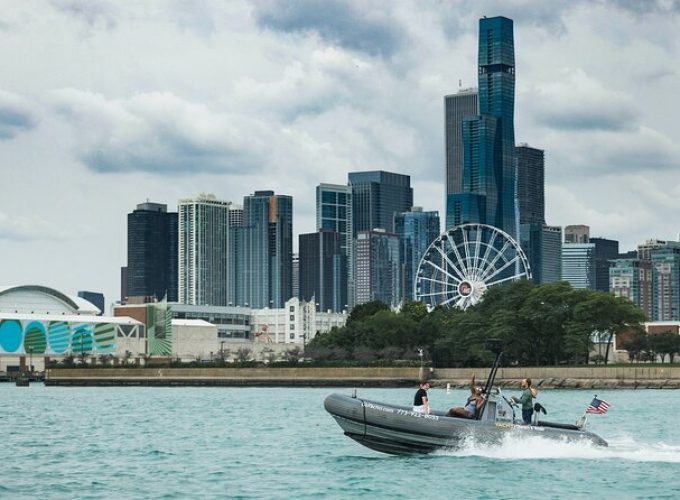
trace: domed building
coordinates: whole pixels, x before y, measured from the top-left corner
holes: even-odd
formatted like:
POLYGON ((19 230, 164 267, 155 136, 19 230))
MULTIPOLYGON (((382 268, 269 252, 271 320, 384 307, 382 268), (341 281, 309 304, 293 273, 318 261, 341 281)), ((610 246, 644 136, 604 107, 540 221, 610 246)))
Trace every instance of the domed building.
POLYGON ((38 285, 0 286, 0 371, 11 369, 25 369, 28 364, 40 370, 48 360, 68 356, 81 356, 91 358, 103 355, 119 356, 129 351, 133 357, 145 352, 146 338, 144 324, 131 318, 100 316, 102 311, 90 302, 80 297, 68 295, 53 288, 38 285))

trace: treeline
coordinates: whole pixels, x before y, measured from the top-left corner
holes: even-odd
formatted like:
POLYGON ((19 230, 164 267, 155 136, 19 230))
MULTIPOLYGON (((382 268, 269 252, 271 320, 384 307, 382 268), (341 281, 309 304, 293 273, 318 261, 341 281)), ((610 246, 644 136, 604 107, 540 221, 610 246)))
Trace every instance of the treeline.
POLYGON ((521 281, 509 285, 489 289, 480 303, 466 310, 437 308, 430 312, 420 302, 406 302, 399 312, 393 312, 384 304, 378 301, 358 306, 353 309, 345 326, 316 336, 307 347, 304 355, 317 361, 346 361, 370 363, 389 363, 418 360, 422 351, 423 360, 439 367, 461 367, 488 366, 493 356, 483 348, 487 338, 500 338, 505 344, 505 365, 534 366, 589 363, 594 333, 606 342, 604 358, 608 355, 614 333, 625 332, 637 339, 645 335, 642 323, 646 320, 643 312, 628 300, 603 292, 573 289, 567 282, 536 285, 529 281, 521 281))

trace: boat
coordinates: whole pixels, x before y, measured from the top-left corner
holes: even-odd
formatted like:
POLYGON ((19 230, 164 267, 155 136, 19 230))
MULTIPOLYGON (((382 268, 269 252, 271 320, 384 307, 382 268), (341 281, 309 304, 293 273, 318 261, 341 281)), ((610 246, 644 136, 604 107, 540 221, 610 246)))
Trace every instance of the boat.
MULTIPOLYGON (((599 446, 608 446, 607 441, 586 429, 587 419, 585 414, 574 424, 549 422, 539 419, 540 411, 535 411, 533 421, 529 424, 523 424, 521 418, 515 417, 515 406, 512 401, 504 396, 500 388, 493 386, 502 353, 502 344, 494 339, 487 342, 487 348, 497 355, 483 390, 485 402, 475 419, 447 416, 446 412, 432 411, 428 414, 414 412, 411 406, 401 406, 359 398, 356 394, 346 395, 335 393, 327 396, 324 402, 325 409, 331 414, 347 436, 370 449, 394 455, 417 454, 426 454, 442 449, 457 449, 469 442, 477 444, 499 444, 508 436, 519 439, 525 436, 534 436, 570 442, 581 442, 599 446)), ((545 411, 540 404, 537 409, 545 411)))

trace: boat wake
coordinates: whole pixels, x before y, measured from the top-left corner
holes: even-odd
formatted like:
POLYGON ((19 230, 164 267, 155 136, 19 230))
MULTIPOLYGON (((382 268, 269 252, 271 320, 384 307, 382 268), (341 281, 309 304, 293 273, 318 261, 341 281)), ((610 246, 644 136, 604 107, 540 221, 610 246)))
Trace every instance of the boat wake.
POLYGON ((437 455, 467 457, 473 456, 494 459, 529 460, 557 459, 598 460, 623 460, 638 462, 680 463, 680 445, 655 442, 648 443, 640 442, 629 436, 620 436, 609 441, 609 447, 603 447, 584 442, 576 442, 558 441, 535 436, 519 436, 510 434, 504 437, 502 443, 494 445, 478 444, 470 440, 464 443, 461 448, 439 450, 433 454, 437 455))

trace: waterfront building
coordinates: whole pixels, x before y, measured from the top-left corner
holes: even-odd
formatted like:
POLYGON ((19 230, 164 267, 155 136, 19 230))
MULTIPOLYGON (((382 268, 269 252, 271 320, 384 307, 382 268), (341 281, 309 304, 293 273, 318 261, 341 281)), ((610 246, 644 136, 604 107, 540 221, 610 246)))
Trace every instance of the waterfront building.
POLYGON ((454 227, 453 220, 448 219, 448 214, 453 212, 453 208, 449 211, 449 205, 453 200, 450 195, 462 192, 463 162, 462 123, 463 119, 469 116, 475 116, 479 114, 478 99, 478 93, 476 88, 461 89, 457 94, 448 95, 444 97, 445 120, 445 144, 446 166, 446 185, 447 209, 446 230, 454 227))
POLYGON ((81 357, 89 362, 94 357, 105 355, 120 356, 125 352, 127 339, 134 339, 141 346, 145 336, 144 325, 132 319, 102 316, 98 307, 81 297, 69 295, 50 287, 34 285, 0 287, 0 371, 34 369, 41 370, 52 359, 58 360, 68 356, 81 357))
POLYGON ((340 237, 340 249, 346 257, 347 267, 347 288, 346 295, 348 308, 353 307, 354 287, 354 273, 353 216, 352 187, 348 185, 338 185, 321 183, 316 188, 316 230, 336 231, 340 237))
POLYGON ((650 260, 642 260, 635 258, 613 259, 612 265, 609 269, 610 285, 610 292, 617 297, 625 297, 645 312, 647 318, 653 318, 652 301, 652 272, 650 260))
POLYGON ((525 223, 520 225, 520 245, 526 254, 530 264, 533 281, 538 284, 562 281, 562 228, 558 226, 549 226, 543 223, 525 223))
POLYGON ((589 238, 589 242, 595 244, 595 289, 601 291, 606 292, 610 292, 610 278, 609 271, 613 260, 617 259, 619 252, 619 241, 598 237, 589 238))
POLYGON ((335 231, 321 230, 315 233, 301 234, 299 238, 300 272, 300 293, 299 297, 302 301, 315 303, 318 311, 325 311, 339 312, 347 310, 347 258, 341 247, 341 235, 335 231))
POLYGON ((347 312, 330 312, 318 311, 314 303, 303 301, 294 297, 287 301, 282 308, 269 308, 253 310, 251 320, 253 335, 259 341, 275 344, 299 344, 303 347, 319 333, 326 333, 334 327, 341 327, 345 325, 347 317, 347 312))
POLYGON ((447 227, 468 222, 476 222, 494 226, 506 232, 514 239, 518 239, 516 188, 517 175, 515 158, 514 115, 515 69, 513 31, 513 21, 504 17, 480 18, 479 25, 478 78, 478 95, 479 115, 465 117, 462 122, 463 169, 461 191, 447 196, 447 227))
POLYGON ((405 299, 415 300, 415 278, 420 260, 429 246, 440 234, 440 219, 437 211, 424 212, 421 207, 413 207, 410 211, 399 214, 395 217, 395 231, 400 241, 400 267, 401 275, 400 279, 401 287, 400 296, 405 299))
POLYGON ((178 202, 179 220, 179 294, 178 301, 185 304, 206 305, 227 305, 231 300, 229 282, 233 279, 230 258, 231 233, 230 228, 230 209, 240 209, 228 201, 217 200, 213 194, 201 194, 194 198, 183 199, 178 202))
POLYGON ((410 176, 382 171, 350 172, 348 177, 352 192, 352 201, 353 233, 355 237, 360 231, 370 231, 377 228, 381 228, 390 233, 394 233, 394 219, 395 215, 409 210, 413 205, 413 190, 410 185, 410 176))
POLYGON ((355 252, 356 264, 356 289, 355 304, 358 305, 375 300, 379 300, 392 307, 397 307, 403 298, 401 294, 400 271, 399 239, 396 234, 387 232, 383 229, 376 229, 371 231, 360 231, 357 235, 355 252))
POLYGON ((564 243, 562 247, 562 280, 570 283, 573 288, 580 289, 595 289, 595 245, 591 243, 564 243))
POLYGON ((651 255, 654 250, 662 248, 666 246, 667 242, 663 240, 650 239, 641 244, 637 248, 637 258, 641 260, 651 261, 651 255))
POLYGON ((565 243, 589 243, 589 234, 590 230, 589 226, 585 225, 569 225, 564 228, 564 238, 565 243))
POLYGON ((257 191, 252 195, 244 197, 243 225, 238 234, 238 270, 236 304, 256 308, 280 308, 292 296, 293 200, 289 195, 277 195, 272 191, 257 191))
POLYGON ((127 246, 126 289, 121 299, 126 301, 128 297, 148 297, 150 301, 164 299, 177 301, 178 295, 178 212, 168 212, 165 204, 147 202, 137 205, 135 210, 127 215, 127 246))

